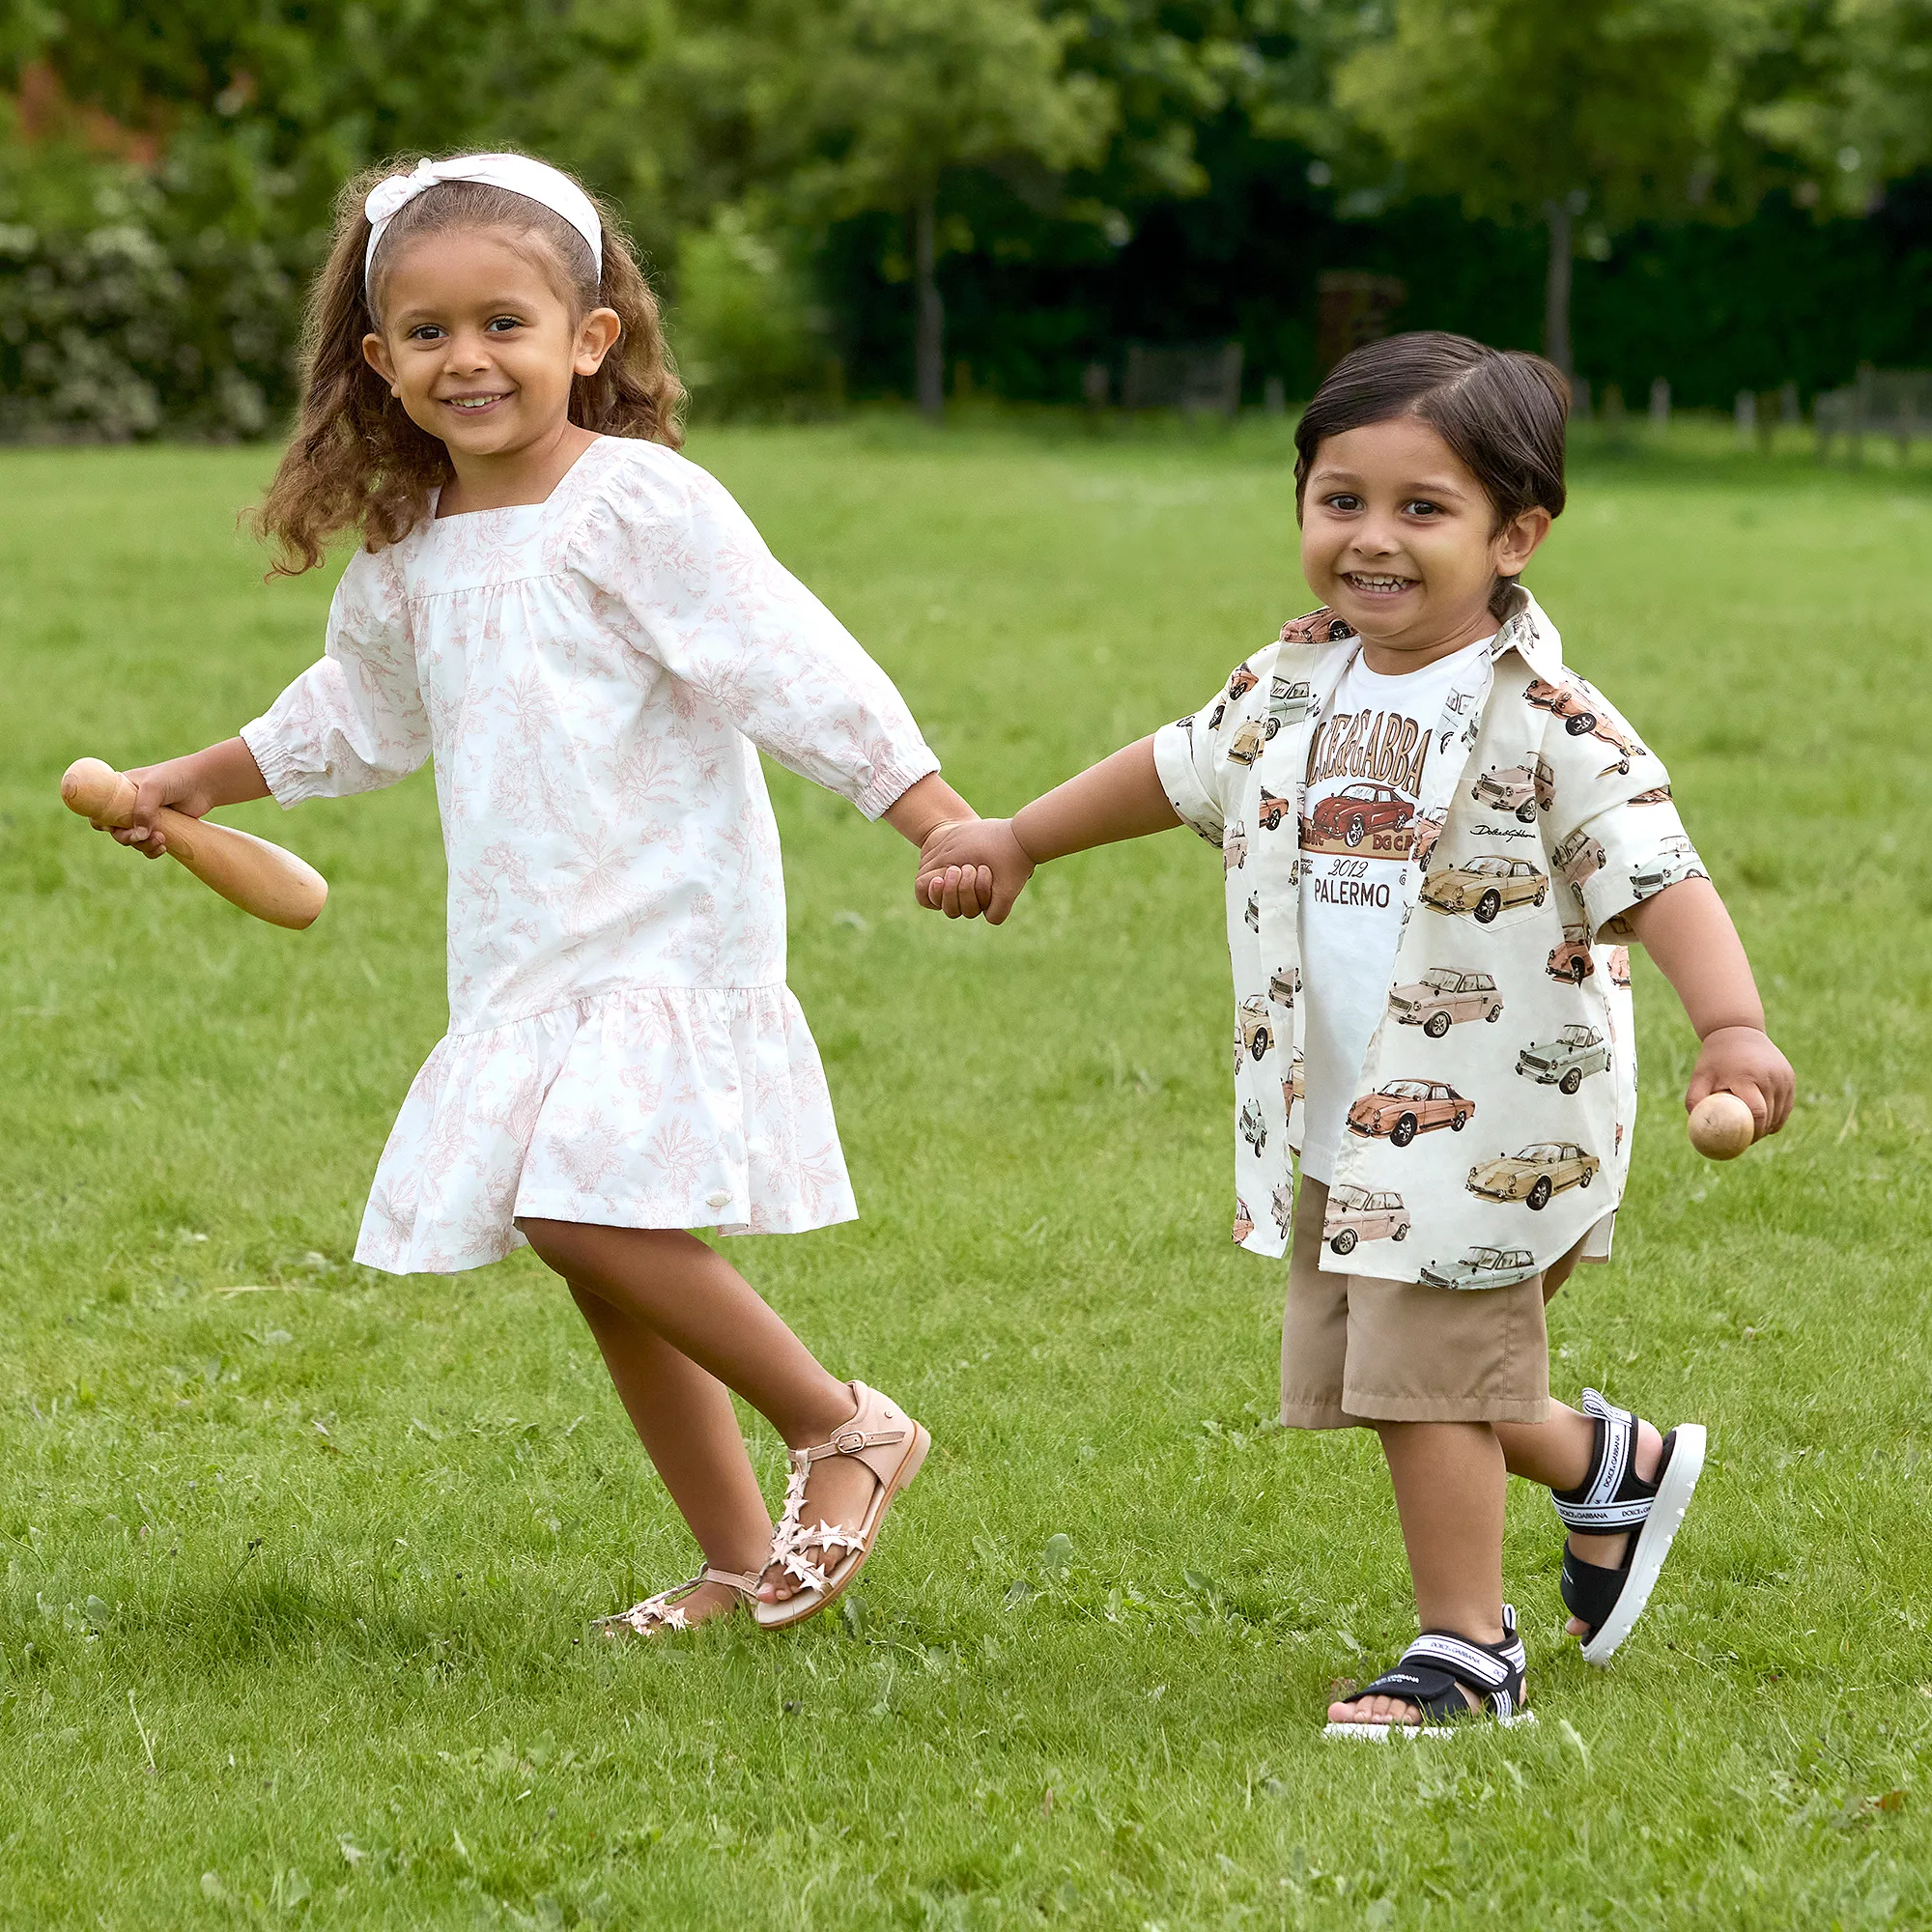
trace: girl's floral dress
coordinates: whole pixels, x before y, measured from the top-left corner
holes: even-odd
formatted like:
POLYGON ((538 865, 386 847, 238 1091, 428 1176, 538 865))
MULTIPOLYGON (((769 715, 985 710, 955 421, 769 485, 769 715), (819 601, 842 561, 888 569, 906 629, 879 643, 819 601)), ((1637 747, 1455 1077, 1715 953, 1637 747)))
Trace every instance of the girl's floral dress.
POLYGON ((462 1270, 498 1259, 523 1242, 514 1217, 734 1233, 810 1230, 856 1214, 819 1057, 785 978, 785 905, 779 843, 757 750, 878 816, 937 763, 894 685, 823 606, 777 562, 731 497, 705 472, 659 444, 602 438, 543 503, 430 521, 393 548, 355 555, 334 595, 325 655, 242 733, 282 806, 392 784, 433 756, 446 851, 449 1029, 415 1079, 380 1161, 358 1240, 357 1261, 392 1272, 462 1270))

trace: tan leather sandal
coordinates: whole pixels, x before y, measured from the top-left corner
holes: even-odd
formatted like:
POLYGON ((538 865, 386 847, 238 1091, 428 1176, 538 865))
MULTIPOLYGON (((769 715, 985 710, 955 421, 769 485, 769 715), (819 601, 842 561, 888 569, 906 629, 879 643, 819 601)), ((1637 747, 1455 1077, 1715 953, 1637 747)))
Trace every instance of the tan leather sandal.
POLYGON ((682 1632, 692 1628, 681 1604, 706 1582, 730 1586, 742 1598, 754 1603, 762 1573, 730 1573, 707 1565, 696 1577, 637 1604, 627 1610, 595 1620, 591 1628, 611 1638, 632 1634, 650 1637, 665 1632, 682 1632))
POLYGON ((772 1557, 802 1589, 782 1603, 753 1602, 752 1614, 760 1628, 775 1629, 802 1622, 824 1609, 844 1592, 871 1553, 885 1511, 917 1474, 931 1444, 927 1431, 882 1395, 860 1382, 849 1383, 857 1406, 853 1417, 824 1443, 793 1451, 785 1506, 775 1535, 772 1557), (853 1457, 866 1465, 879 1486, 856 1532, 822 1521, 810 1530, 800 1521, 810 1465, 834 1455, 853 1457), (815 1547, 822 1552, 818 1564, 808 1560, 803 1551, 815 1547), (838 1552, 837 1562, 826 1563, 823 1552, 838 1552))

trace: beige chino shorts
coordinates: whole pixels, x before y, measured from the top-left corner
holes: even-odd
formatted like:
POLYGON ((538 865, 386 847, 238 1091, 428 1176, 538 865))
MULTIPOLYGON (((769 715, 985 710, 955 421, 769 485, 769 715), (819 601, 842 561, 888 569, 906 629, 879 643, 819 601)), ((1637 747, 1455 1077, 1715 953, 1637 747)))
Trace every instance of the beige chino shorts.
MULTIPOLYGON (((1548 1413, 1548 1378, 1545 1274, 1504 1287, 1467 1292, 1324 1270, 1319 1267, 1327 1187, 1303 1178, 1297 1195, 1283 1332, 1281 1419, 1289 1428, 1324 1429, 1373 1425, 1376 1421, 1542 1423, 1548 1413)), ((1576 1263, 1573 1253, 1547 1271, 1552 1293, 1576 1263)))

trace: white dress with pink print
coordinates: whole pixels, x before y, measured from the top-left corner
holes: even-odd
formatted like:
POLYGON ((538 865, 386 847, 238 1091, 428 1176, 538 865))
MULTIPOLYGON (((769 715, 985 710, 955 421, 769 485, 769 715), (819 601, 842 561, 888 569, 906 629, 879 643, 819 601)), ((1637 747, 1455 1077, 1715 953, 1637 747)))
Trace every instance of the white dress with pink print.
POLYGON ((818 1054, 785 977, 785 912, 780 845, 755 747, 877 817, 937 763, 892 682, 817 600, 779 565, 736 503, 711 476, 660 444, 606 438, 587 450, 545 503, 429 521, 393 548, 354 556, 334 596, 325 655, 242 733, 278 803, 350 794, 398 781, 433 754, 448 866, 448 1031, 414 1081, 379 1163, 355 1258, 389 1272, 452 1272, 496 1261, 522 1243, 517 1215, 625 1227, 716 1227, 726 1233, 805 1231, 856 1214, 818 1054))

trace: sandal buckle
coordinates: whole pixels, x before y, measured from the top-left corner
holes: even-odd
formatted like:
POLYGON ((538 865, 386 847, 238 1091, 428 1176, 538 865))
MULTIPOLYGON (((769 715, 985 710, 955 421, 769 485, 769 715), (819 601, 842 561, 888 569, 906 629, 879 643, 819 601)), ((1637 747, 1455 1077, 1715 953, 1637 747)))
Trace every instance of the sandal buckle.
POLYGON ((835 1434, 830 1439, 829 1446, 839 1454, 848 1456, 857 1455, 866 1447, 867 1439, 864 1432, 854 1427, 846 1427, 835 1434))

